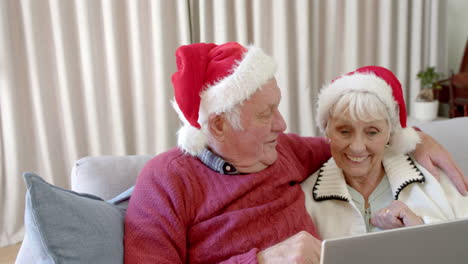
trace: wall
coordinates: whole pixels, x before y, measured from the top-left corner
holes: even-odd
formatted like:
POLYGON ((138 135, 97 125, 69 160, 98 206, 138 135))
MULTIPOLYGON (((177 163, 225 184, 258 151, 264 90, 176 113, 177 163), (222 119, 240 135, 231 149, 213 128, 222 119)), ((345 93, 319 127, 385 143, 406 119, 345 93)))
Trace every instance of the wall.
POLYGON ((447 24, 448 30, 447 34, 448 38, 448 44, 447 42, 448 52, 447 56, 448 62, 448 69, 458 73, 466 42, 468 38, 468 18, 467 14, 468 10, 468 0, 448 0, 447 13, 447 17, 448 19, 447 24))

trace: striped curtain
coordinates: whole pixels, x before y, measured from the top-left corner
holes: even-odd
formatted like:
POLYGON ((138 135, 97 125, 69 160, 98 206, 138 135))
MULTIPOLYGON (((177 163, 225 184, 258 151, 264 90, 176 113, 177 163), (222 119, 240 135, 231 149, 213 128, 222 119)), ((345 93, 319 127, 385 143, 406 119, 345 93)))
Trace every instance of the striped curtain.
POLYGON ((433 0, 272 0, 68 0, 0 0, 0 247, 23 240, 24 186, 21 175, 25 171, 35 171, 47 181, 62 187, 70 188, 69 172, 74 161, 83 156, 104 155, 156 154, 175 146, 179 121, 170 104, 173 94, 170 77, 175 70, 174 52, 179 45, 197 42, 217 42, 237 41, 245 45, 253 44, 262 48, 277 59, 279 65, 277 80, 283 91, 283 100, 280 108, 289 126, 288 131, 310 136, 316 135, 313 116, 316 96, 322 84, 340 74, 364 65, 375 64, 391 68, 403 83, 409 108, 419 88, 415 73, 427 65, 437 66, 441 72, 446 68, 445 35, 446 20, 445 1, 433 0))

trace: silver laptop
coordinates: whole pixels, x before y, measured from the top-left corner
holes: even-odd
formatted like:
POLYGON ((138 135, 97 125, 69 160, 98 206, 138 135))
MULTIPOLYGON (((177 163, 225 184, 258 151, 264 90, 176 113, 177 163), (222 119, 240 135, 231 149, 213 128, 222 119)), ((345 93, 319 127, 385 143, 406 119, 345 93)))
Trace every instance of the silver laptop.
POLYGON ((381 264, 402 264, 406 263, 413 264, 468 264, 468 218, 455 220, 406 228, 396 229, 343 238, 324 240, 322 243, 321 264, 372 264, 376 263, 381 264))

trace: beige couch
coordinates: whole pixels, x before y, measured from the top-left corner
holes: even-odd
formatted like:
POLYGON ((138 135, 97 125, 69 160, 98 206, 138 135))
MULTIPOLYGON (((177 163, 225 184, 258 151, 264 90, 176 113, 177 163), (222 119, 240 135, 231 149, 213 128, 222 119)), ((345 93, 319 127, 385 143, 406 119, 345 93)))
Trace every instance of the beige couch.
MULTIPOLYGON (((25 224, 26 235, 17 258, 17 264, 38 263, 123 263, 123 245, 125 209, 128 203, 128 198, 132 190, 128 188, 134 185, 139 172, 144 165, 152 156, 146 155, 138 156, 111 156, 89 157, 78 160, 72 170, 72 188, 75 192, 59 188, 46 182, 37 175, 26 173, 24 177, 28 189, 26 197, 25 224), (120 195, 108 202, 104 201, 112 198, 118 194, 120 195), (97 197, 87 194, 93 194, 97 197)), ((450 151, 466 175, 468 175, 468 117, 427 123, 418 126, 423 130, 433 136, 450 151)))

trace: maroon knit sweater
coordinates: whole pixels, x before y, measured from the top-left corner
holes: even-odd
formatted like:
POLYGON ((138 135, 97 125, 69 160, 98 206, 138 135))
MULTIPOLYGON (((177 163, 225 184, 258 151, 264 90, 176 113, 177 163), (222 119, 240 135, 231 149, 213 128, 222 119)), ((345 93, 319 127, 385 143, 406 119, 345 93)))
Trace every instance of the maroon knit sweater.
POLYGON ((322 138, 305 138, 292 134, 282 134, 278 139, 278 159, 273 165, 258 173, 235 175, 225 175, 217 173, 204 165, 199 159, 185 155, 177 148, 157 156, 146 164, 139 177, 129 205, 125 221, 125 263, 219 263, 257 263, 256 255, 259 251, 278 243, 302 230, 317 236, 315 227, 305 208, 304 196, 299 183, 318 169, 330 156, 329 145, 322 138))

